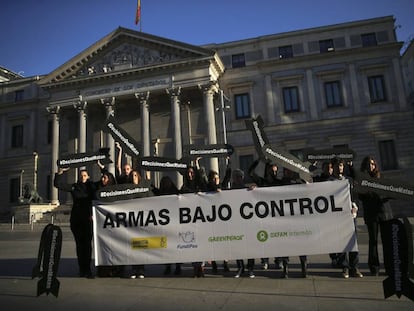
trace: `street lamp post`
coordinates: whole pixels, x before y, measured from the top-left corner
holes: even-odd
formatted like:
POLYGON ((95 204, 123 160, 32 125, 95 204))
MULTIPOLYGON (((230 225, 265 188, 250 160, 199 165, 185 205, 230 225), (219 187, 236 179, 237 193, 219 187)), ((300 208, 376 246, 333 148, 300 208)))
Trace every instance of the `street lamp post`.
POLYGON ((38 158, 39 156, 37 152, 33 152, 34 158, 34 176, 33 185, 34 191, 37 191, 37 181, 38 165, 38 158))

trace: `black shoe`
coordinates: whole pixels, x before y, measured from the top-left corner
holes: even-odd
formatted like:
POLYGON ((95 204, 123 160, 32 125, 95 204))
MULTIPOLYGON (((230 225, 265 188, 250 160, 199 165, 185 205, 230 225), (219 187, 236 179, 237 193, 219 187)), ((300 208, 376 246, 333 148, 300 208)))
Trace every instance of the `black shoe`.
POLYGON ((363 276, 363 274, 358 270, 360 269, 355 268, 357 269, 351 269, 350 271, 350 275, 351 277, 362 278, 363 276))
POLYGON ((302 277, 305 278, 307 277, 307 264, 305 263, 303 263, 301 267, 302 277))
POLYGON ((166 266, 164 271, 164 275, 169 275, 171 272, 171 266, 166 266))
POLYGON ((88 272, 86 273, 85 273, 84 277, 88 279, 94 279, 95 278, 93 274, 91 273, 93 272, 88 272))
POLYGON ((216 274, 218 271, 217 263, 218 262, 214 261, 212 263, 212 273, 216 274))
POLYGON ((343 278, 347 278, 345 279, 349 278, 349 269, 347 268, 343 268, 343 270, 342 274, 343 278))
POLYGON ((379 276, 379 268, 377 267, 371 267, 370 270, 371 276, 379 276))
POLYGON ((181 275, 181 266, 176 266, 174 273, 174 275, 181 275))
POLYGON ((244 273, 244 269, 243 268, 239 268, 238 272, 237 273, 237 274, 233 277, 238 278, 244 273))

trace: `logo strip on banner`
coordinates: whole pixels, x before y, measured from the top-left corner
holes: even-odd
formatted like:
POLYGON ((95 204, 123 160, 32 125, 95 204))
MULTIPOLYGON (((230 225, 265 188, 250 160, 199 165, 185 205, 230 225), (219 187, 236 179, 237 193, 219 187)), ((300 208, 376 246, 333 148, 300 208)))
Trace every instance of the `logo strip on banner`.
POLYGON ((131 243, 131 248, 134 249, 147 249, 166 248, 167 246, 167 237, 165 236, 160 236, 158 237, 142 237, 132 238, 131 243))

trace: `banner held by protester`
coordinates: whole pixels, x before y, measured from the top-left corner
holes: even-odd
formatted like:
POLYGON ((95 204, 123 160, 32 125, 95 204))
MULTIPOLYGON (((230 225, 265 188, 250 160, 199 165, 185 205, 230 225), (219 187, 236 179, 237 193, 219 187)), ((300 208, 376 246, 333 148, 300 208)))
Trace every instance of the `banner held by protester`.
POLYGON ((349 185, 348 181, 333 181, 329 183, 302 184, 285 186, 256 188, 252 190, 244 189, 227 190, 216 193, 204 193, 160 196, 112 202, 94 202, 94 231, 95 261, 96 265, 118 265, 151 264, 246 258, 257 258, 277 256, 290 256, 320 254, 357 250, 355 229, 351 213, 349 185))

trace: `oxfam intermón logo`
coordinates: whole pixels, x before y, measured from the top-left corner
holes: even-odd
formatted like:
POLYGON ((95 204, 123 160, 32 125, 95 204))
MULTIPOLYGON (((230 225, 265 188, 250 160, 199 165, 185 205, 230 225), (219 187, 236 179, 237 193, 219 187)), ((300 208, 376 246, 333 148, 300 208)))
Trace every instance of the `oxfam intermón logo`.
POLYGON ((261 242, 263 242, 267 241, 267 240, 269 236, 267 232, 268 231, 262 230, 260 230, 257 234, 257 240, 261 242))

